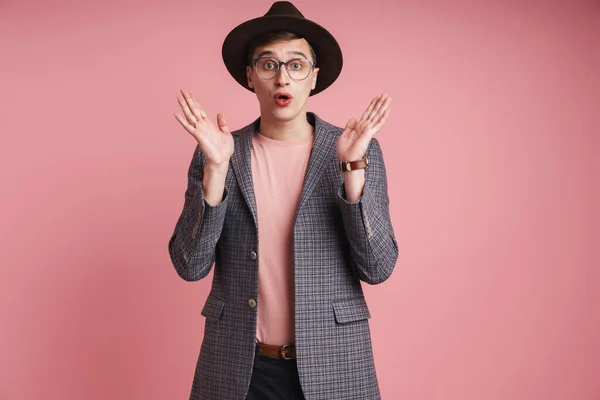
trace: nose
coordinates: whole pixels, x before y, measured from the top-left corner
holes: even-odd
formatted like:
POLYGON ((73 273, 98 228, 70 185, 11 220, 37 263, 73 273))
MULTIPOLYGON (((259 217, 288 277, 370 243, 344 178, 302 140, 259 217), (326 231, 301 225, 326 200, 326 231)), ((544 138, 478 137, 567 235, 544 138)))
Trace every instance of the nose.
POLYGON ((276 85, 281 86, 285 86, 290 84, 291 79, 285 66, 283 64, 279 69, 275 78, 275 81, 276 85))

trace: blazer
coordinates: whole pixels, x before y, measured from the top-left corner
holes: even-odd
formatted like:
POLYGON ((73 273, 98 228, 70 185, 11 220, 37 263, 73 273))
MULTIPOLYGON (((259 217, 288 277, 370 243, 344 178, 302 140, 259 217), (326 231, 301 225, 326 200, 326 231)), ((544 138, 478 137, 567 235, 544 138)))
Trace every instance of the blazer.
MULTIPOLYGON (((306 400, 369 400, 381 399, 374 363, 369 324, 370 313, 360 283, 379 284, 391 275, 398 257, 398 248, 390 219, 386 172, 380 146, 375 138, 371 140, 367 152, 369 166, 365 173, 365 185, 361 199, 352 205, 346 201, 342 174, 339 169, 335 148, 337 140, 343 130, 326 122, 313 113, 307 113, 307 119, 315 128, 315 138, 294 222, 293 235, 295 290, 295 332, 298 373, 306 400)), ((206 160, 197 145, 190 164, 183 208, 169 242, 170 257, 178 275, 186 281, 196 281, 206 277, 214 266, 212 286, 201 313, 205 318, 205 328, 190 395, 191 400, 243 400, 246 396, 252 374, 255 354, 258 298, 258 242, 260 238, 251 169, 252 136, 259 125, 259 118, 252 123, 232 133, 234 140, 234 152, 230 160, 222 202, 214 207, 205 202, 202 189, 203 169, 206 160)))

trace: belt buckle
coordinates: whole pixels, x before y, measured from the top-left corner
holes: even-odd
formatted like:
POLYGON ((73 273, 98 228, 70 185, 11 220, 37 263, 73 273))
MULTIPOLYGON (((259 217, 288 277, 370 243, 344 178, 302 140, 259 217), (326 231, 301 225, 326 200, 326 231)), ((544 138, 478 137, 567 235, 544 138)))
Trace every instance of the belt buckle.
POLYGON ((293 347, 293 345, 289 345, 285 344, 287 345, 283 345, 280 350, 280 355, 281 359, 288 360, 293 359, 293 357, 288 356, 287 352, 286 351, 287 348, 293 347))

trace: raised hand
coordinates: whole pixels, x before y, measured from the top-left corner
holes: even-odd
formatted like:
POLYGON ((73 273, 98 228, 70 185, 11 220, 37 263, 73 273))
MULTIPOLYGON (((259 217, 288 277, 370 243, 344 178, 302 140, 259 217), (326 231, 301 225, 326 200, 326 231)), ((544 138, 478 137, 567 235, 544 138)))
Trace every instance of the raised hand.
POLYGON ((234 150, 234 143, 233 138, 227 126, 224 116, 220 112, 217 116, 217 126, 212 122, 201 108, 193 96, 187 92, 181 91, 177 98, 183 113, 175 113, 175 117, 179 121, 186 131, 194 137, 198 143, 208 163, 215 166, 220 166, 228 163, 231 156, 234 150))
POLYGON ((351 118, 346 125, 344 130, 337 142, 336 151, 339 161, 353 161, 361 159, 366 153, 369 143, 372 138, 380 129, 384 124, 389 114, 389 106, 392 100, 387 93, 383 93, 378 97, 374 98, 358 121, 354 118, 351 118))

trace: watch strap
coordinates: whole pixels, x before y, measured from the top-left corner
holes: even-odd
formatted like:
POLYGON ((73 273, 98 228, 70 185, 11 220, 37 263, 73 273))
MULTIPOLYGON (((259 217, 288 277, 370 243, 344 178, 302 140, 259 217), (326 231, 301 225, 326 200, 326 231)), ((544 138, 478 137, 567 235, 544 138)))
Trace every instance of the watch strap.
POLYGON ((345 172, 349 172, 354 170, 363 169, 368 169, 369 164, 368 159, 365 155, 362 159, 354 161, 343 161, 339 162, 339 165, 340 171, 345 172))

